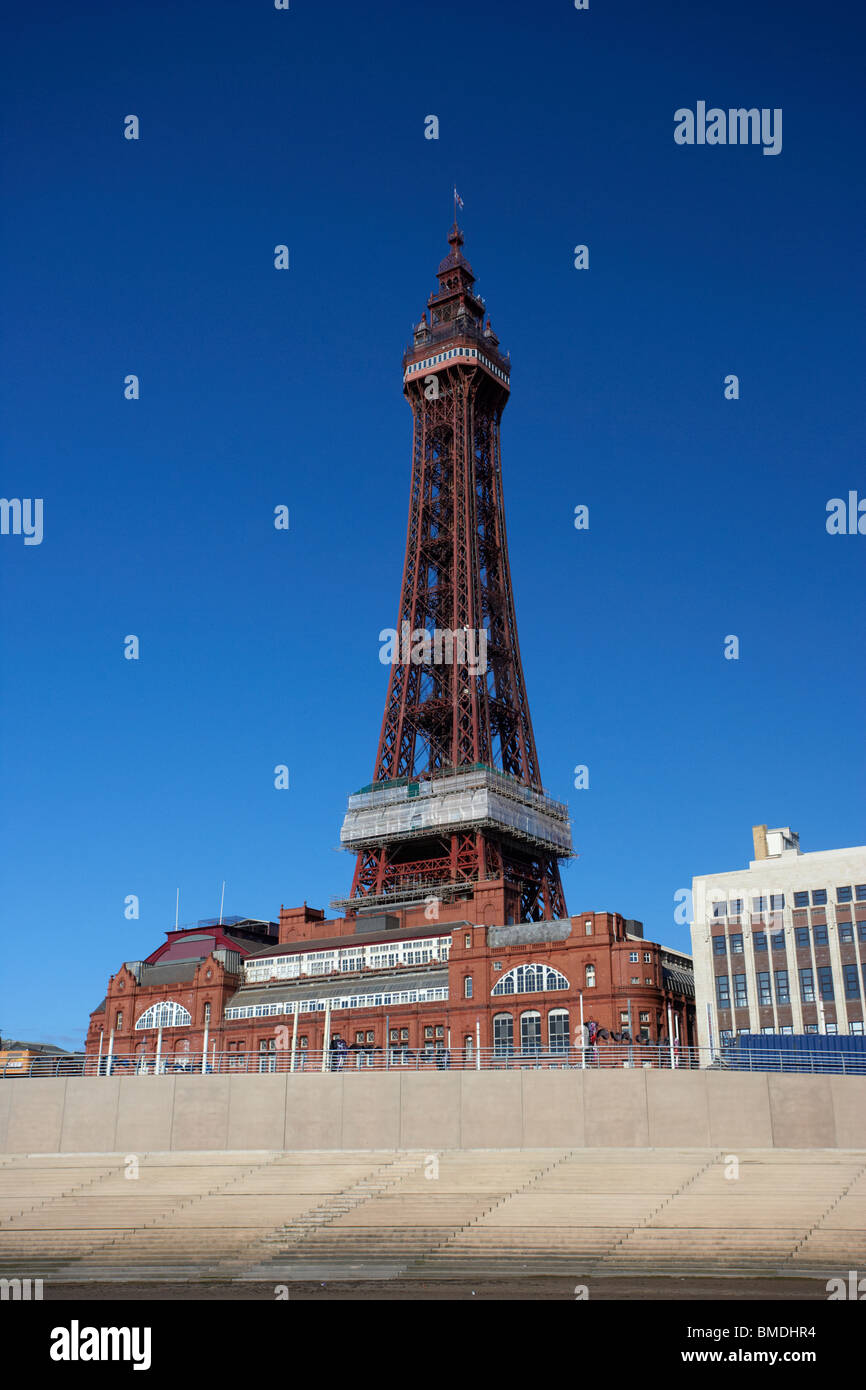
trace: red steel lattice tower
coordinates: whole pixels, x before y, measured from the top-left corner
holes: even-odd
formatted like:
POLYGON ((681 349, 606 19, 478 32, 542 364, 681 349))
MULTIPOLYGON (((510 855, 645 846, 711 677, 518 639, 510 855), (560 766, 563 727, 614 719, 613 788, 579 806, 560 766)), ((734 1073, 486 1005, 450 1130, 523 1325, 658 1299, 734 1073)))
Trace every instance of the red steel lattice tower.
POLYGON ((557 859, 572 852, 566 808, 546 795, 542 787, 519 650, 507 546, 500 457, 500 419, 509 395, 510 361, 500 350, 462 249, 464 237, 455 222, 449 237, 449 252, 437 270, 438 284, 403 359, 404 391, 413 412, 413 458, 407 538, 399 616, 373 783, 351 798, 341 841, 358 854, 351 895, 343 904, 349 911, 420 899, 464 896, 478 883, 499 881, 508 886, 515 920, 566 916, 557 859))

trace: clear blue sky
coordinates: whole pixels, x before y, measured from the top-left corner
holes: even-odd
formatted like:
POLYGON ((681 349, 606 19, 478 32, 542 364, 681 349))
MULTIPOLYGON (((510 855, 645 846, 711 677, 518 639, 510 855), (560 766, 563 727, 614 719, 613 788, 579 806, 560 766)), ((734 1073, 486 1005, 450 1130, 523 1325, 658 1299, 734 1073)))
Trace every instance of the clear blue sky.
POLYGON ((78 1045, 111 971, 152 951, 173 921, 178 886, 181 922, 217 913, 224 878, 227 912, 276 918, 281 903, 325 905, 350 887, 352 859, 336 851, 346 795, 371 778, 387 680, 376 637, 396 621, 408 499, 411 416, 401 394, 401 355, 445 251, 454 181, 465 199, 466 249, 514 372, 502 428, 505 494, 521 647, 545 785, 571 805, 578 858, 563 873, 570 911, 611 908, 644 920, 648 935, 688 948, 688 930, 673 923, 674 895, 695 874, 747 864, 753 823, 791 824, 808 850, 864 842, 863 598, 866 537, 827 536, 826 500, 866 488, 864 456, 862 12, 848 1, 732 0, 723 6, 595 0, 584 14, 569 4, 445 0, 437 6, 294 0, 286 14, 264 0, 132 5, 49 3, 11 8, 3 51, 3 496, 44 499, 44 543, 2 536, 3 1034, 78 1045), (783 151, 674 144, 674 110, 707 105, 783 108, 783 151), (123 400, 126 374, 141 377, 141 400, 123 400), (291 270, 273 269, 275 244, 290 246, 291 270), (590 505, 590 531, 573 529, 576 504, 590 505), (723 660, 725 635, 739 635, 740 661, 723 660), (590 270, 573 269, 575 244, 590 246, 590 270), (288 534, 271 525, 277 504, 290 506, 288 534), (723 399, 723 378, 739 375, 740 401, 723 399), (290 767, 290 791, 273 789, 277 763, 290 767), (141 638, 141 660, 122 657, 128 633, 141 638), (589 790, 571 787, 577 763, 590 767, 589 790), (128 113, 142 122, 137 143, 122 138, 128 113), (426 115, 439 116, 439 141, 423 139, 426 115), (124 919, 126 895, 139 895, 140 920, 124 919))

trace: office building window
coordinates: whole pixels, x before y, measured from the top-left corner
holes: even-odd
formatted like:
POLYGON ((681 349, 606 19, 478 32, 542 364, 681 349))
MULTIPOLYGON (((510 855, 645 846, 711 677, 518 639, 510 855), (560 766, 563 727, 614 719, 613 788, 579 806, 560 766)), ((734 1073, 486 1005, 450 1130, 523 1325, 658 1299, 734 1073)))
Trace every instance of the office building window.
POLYGON ((772 933, 771 938, 771 947, 773 951, 785 951, 785 935, 784 930, 772 933))
POLYGON ((730 935, 730 947, 732 954, 743 954, 743 935, 738 933, 730 935))
POLYGON ((724 956, 726 953, 726 939, 724 935, 717 935, 712 937, 713 943, 713 954, 717 956, 724 956))
POLYGON ((757 979, 758 1001, 759 1005, 772 1005, 772 999, 769 972, 757 972, 757 979))
POLYGON ((800 980, 800 988, 801 1000, 804 1002, 815 1002, 815 997, 813 972, 811 968, 801 968, 799 972, 800 980))
POLYGON ((639 953, 636 951, 631 951, 629 958, 631 963, 637 963, 639 959, 639 953))
POLYGON ((818 1028, 816 1024, 806 1024, 804 1030, 805 1034, 818 1034, 818 1028))
POLYGON ((834 1035, 838 1033, 838 1025, 834 1022, 828 1022, 826 1025, 826 1033, 829 1035, 834 1035))
POLYGON ((727 915, 727 905, 726 901, 717 901, 712 903, 713 913, 713 917, 716 919, 724 917, 727 915))
POLYGON ((743 900, 739 899, 729 901, 729 914, 734 915, 740 915, 743 910, 743 900))
POLYGON ((861 941, 866 941, 866 922, 858 922, 857 929, 858 939, 861 941))
POLYGON ((745 974, 737 974, 733 976, 734 988, 734 997, 735 1007, 740 1008, 747 1007, 748 1002, 747 995, 747 979, 745 974))
POLYGON ((765 932, 755 932, 753 935, 753 948, 756 953, 767 951, 767 936, 765 932))
POLYGON ((853 942, 853 926, 850 924, 839 924, 839 935, 840 943, 844 944, 853 942))
POLYGON ((644 951, 643 956, 645 965, 648 965, 652 958, 652 953, 649 951, 644 951))
POLYGON ((866 901, 866 884, 861 884, 859 885, 855 885, 855 895, 856 901, 866 901))
POLYGON ((720 1042, 724 1045, 730 1045, 733 1040, 733 1030, 722 1030, 720 1033, 720 1042))
POLYGON ((796 946, 799 948, 809 948, 809 935, 808 928, 804 927, 797 927, 794 933, 796 946))
POLYGON ((856 965, 851 964, 843 966, 843 972, 845 999, 855 999, 859 998, 859 987, 858 974, 856 965))
POLYGON ((785 899, 784 894, 774 894, 770 896, 770 907, 771 911, 776 912, 783 910, 785 905, 785 899))
POLYGON ((753 914, 758 913, 762 913, 766 911, 766 897, 762 896, 752 897, 752 910, 753 914))
POLYGON ((785 1025, 780 1027, 780 1033, 783 1035, 792 1035, 794 1030, 792 1025, 785 1025))
POLYGON ((729 981, 728 976, 716 976, 717 1002, 717 1006, 721 1009, 728 1009, 730 1006, 729 981))
POLYGON ((796 891, 794 894, 794 907, 797 908, 808 907, 809 903, 809 891, 796 891))
POLYGON ((862 1020, 858 1021, 851 1021, 849 1027, 851 1034, 861 1036, 864 1034, 864 1024, 862 1020))
POLYGON ((836 899, 837 903, 850 903, 852 900, 852 890, 851 886, 841 886, 836 888, 836 899))
POLYGON ((761 1032, 763 1034, 774 1034, 775 1030, 773 1025, 762 1027, 761 1032))
POLYGON ((818 967, 819 996, 822 1000, 831 1001, 835 998, 831 967, 818 967))
POLYGON ((816 925, 813 929, 815 946, 828 944, 828 929, 826 925, 816 925))
POLYGON ((826 889, 812 890, 812 906, 824 906, 827 902, 827 894, 826 889))
POLYGON ((788 970, 775 970, 775 976, 776 996, 777 1004, 790 1004, 789 981, 788 970))

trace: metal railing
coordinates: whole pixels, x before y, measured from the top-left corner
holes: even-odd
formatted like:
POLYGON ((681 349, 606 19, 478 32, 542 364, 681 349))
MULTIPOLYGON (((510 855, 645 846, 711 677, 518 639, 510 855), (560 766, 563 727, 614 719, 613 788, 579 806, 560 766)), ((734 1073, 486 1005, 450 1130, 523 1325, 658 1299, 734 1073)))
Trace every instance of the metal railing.
POLYGON ((294 1053, 288 1048, 263 1052, 258 1050, 198 1053, 157 1053, 153 1048, 137 1054, 92 1055, 80 1054, 7 1059, 0 1064, 0 1078, 31 1077, 227 1074, 339 1071, 345 1073, 376 1071, 491 1070, 591 1070, 649 1068, 692 1071, 702 1069, 817 1074, 866 1075, 866 1048, 861 1052, 745 1048, 733 1046, 719 1050, 644 1043, 604 1044, 583 1048, 485 1048, 469 1051, 443 1048, 419 1049, 393 1044, 386 1054, 379 1048, 351 1047, 345 1051, 297 1048, 294 1053))

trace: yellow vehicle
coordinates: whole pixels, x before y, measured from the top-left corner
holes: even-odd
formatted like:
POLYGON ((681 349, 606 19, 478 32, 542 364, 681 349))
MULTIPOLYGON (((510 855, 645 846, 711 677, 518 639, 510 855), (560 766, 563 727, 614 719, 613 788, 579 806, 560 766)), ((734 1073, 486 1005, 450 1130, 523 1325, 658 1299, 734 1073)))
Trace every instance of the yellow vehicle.
POLYGON ((26 1050, 1 1050, 0 1055, 0 1076, 27 1075, 30 1069, 30 1063, 38 1055, 26 1050))
POLYGON ((3 1040, 0 1044, 0 1078, 13 1078, 17 1076, 48 1076, 84 1073, 84 1058, 47 1045, 31 1044, 3 1040))

